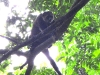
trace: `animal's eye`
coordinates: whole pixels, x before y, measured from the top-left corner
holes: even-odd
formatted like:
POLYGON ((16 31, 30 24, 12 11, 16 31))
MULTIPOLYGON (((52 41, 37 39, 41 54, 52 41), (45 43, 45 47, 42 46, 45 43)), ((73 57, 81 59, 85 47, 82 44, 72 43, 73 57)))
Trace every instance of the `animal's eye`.
POLYGON ((48 20, 51 21, 52 19, 52 17, 49 17, 48 20))
POLYGON ((46 20, 48 20, 49 24, 52 20, 54 18, 52 16, 48 16, 47 15, 46 20))

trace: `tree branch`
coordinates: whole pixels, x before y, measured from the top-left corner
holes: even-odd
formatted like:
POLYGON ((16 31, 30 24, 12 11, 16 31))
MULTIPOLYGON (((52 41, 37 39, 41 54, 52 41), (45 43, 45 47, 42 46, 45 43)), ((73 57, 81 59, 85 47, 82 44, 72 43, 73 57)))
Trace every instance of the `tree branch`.
MULTIPOLYGON (((15 54, 19 56, 25 56, 27 58, 29 51, 25 52, 20 51, 16 51, 12 54, 15 54)), ((10 50, 6 49, 0 49, 0 55, 2 55, 8 52, 10 50)))
POLYGON ((14 39, 1 35, 0 36, 0 37, 4 38, 16 44, 18 44, 18 42, 14 39))

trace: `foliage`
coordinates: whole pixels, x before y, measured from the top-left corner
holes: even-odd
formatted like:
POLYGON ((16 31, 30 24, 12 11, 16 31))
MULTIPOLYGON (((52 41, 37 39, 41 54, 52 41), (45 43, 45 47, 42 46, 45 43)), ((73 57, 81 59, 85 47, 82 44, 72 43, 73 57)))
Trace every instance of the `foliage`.
MULTIPOLYGON (((57 58, 57 60, 63 61, 66 65, 66 68, 63 68, 63 75, 77 75, 77 74, 81 75, 80 72, 84 72, 85 75, 86 75, 86 72, 89 75, 99 75, 100 73, 100 42, 99 38, 100 34, 100 19, 99 15, 100 9, 100 0, 91 0, 84 8, 79 11, 73 20, 68 29, 66 33, 64 33, 63 40, 60 40, 55 43, 55 45, 57 45, 59 49, 59 55, 57 58)), ((15 37, 18 42, 22 42, 28 38, 28 33, 27 28, 32 26, 32 19, 34 19, 37 17, 34 15, 32 15, 32 13, 37 11, 41 12, 46 10, 50 10, 50 11, 54 12, 56 18, 57 18, 63 15, 67 12, 74 1, 75 0, 32 0, 31 2, 30 0, 28 7, 30 10, 27 17, 21 16, 20 18, 20 13, 16 12, 13 12, 14 16, 10 19, 8 19, 8 23, 6 27, 7 33, 6 35, 15 39, 15 37), (8 28, 11 27, 19 29, 19 31, 14 35, 16 36, 12 36, 10 35, 14 32, 9 32, 8 28), (17 25, 16 22, 16 21, 20 21, 19 22, 17 25), (13 23, 11 24, 12 21, 10 20, 13 20, 13 23), (13 17, 16 16, 17 16, 17 18, 13 17), (14 25, 15 23, 16 25, 14 25)), ((53 71, 45 68, 41 68, 43 69, 37 70, 32 71, 32 74, 36 73, 36 75, 44 75, 49 73, 50 72, 53 74, 51 75, 55 75, 55 73, 51 72, 53 71)), ((14 44, 11 44, 6 48, 14 46, 14 44)), ((17 73, 15 74, 17 75, 17 73)))
POLYGON ((61 47, 59 44, 59 48, 60 54, 58 58, 59 58, 63 56, 66 64, 67 65, 65 70, 66 74, 71 75, 75 75, 75 74, 77 75, 79 69, 81 68, 85 68, 85 69, 88 74, 89 75, 95 75, 93 74, 99 75, 100 73, 99 61, 100 59, 100 42, 99 38, 100 32, 99 20, 100 22, 99 13, 100 12, 99 9, 100 3, 99 5, 100 0, 98 2, 97 0, 95 1, 91 0, 85 7, 85 9, 84 7, 81 11, 80 10, 76 16, 68 29, 68 33, 65 33, 63 39, 63 44, 61 47), (61 49, 64 48, 63 50, 61 49))

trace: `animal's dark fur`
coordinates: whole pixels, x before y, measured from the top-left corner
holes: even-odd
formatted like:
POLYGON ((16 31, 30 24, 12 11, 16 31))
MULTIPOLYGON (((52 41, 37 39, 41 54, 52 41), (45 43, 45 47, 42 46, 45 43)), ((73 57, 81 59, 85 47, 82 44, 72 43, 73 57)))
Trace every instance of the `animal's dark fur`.
MULTIPOLYGON (((39 33, 42 32, 43 34, 43 30, 47 28, 48 26, 54 22, 54 14, 53 16, 52 12, 48 11, 49 12, 44 12, 44 13, 39 15, 35 21, 31 32, 31 37, 34 36, 35 36, 39 33)), ((62 75, 57 66, 54 60, 50 57, 48 49, 46 49, 42 51, 46 56, 50 62, 52 66, 58 74, 58 75, 62 75)), ((33 44, 34 44, 34 46, 35 46, 39 45, 35 43, 35 44, 33 43, 31 46, 33 48, 33 44)), ((50 37, 43 39, 42 40, 44 41, 50 37)), ((52 36, 52 35, 53 34, 49 35, 52 36)), ((43 42, 38 42, 41 43, 43 42)), ((32 50, 31 51, 32 53, 32 50)))

